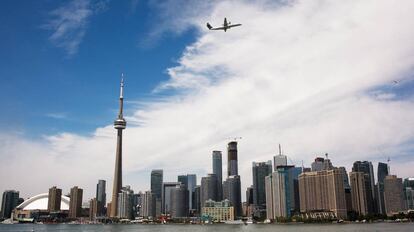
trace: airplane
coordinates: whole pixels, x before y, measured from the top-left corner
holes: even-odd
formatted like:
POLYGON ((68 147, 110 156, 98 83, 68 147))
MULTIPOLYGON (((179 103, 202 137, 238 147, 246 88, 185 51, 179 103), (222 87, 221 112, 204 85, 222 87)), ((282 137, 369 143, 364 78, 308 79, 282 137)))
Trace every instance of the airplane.
POLYGON ((224 23, 222 27, 219 27, 215 28, 212 26, 207 22, 207 28, 210 30, 224 30, 226 33, 226 30, 232 28, 230 27, 235 27, 243 25, 241 24, 237 24, 231 25, 231 22, 227 22, 227 20, 228 19, 224 18, 224 23))

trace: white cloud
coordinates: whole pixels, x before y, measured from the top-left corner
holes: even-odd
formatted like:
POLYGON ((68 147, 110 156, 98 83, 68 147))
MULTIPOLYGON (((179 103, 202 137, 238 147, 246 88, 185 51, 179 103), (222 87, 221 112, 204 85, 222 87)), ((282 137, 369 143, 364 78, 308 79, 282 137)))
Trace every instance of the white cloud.
MULTIPOLYGON (((130 184, 137 190, 146 190, 149 186, 149 177, 151 168, 165 168, 166 180, 175 180, 177 174, 196 172, 199 176, 211 171, 211 150, 226 150, 226 137, 243 136, 239 144, 239 163, 243 188, 251 184, 251 162, 269 160, 276 151, 278 143, 282 143, 285 152, 298 166, 302 159, 307 166, 317 154, 329 153, 334 165, 345 165, 348 169, 355 160, 385 161, 391 156, 393 172, 403 177, 413 175, 409 163, 414 163, 409 153, 413 150, 414 126, 414 103, 412 98, 399 99, 371 94, 376 90, 408 75, 414 64, 414 14, 414 2, 407 1, 397 4, 386 1, 293 1, 283 5, 234 1, 230 2, 214 2, 208 11, 193 4, 176 14, 164 16, 171 29, 184 30, 189 27, 197 27, 200 34, 195 43, 188 46, 176 67, 169 68, 170 80, 159 85, 158 92, 172 87, 179 94, 163 101, 147 103, 128 118, 141 126, 128 125, 124 138, 124 184, 130 184), (205 30, 205 20, 218 25, 225 16, 233 22, 242 23, 242 27, 232 29, 226 33, 205 30)), ((0 184, 0 189, 15 188, 27 193, 45 192, 50 185, 57 184, 67 190, 76 184, 87 190, 86 196, 93 196, 95 183, 100 177, 109 180, 107 188, 110 195, 115 153, 115 130, 110 126, 98 128, 93 136, 86 137, 63 133, 38 141, 2 135, 0 157, 6 157, 9 162, 0 164, 0 176, 14 175, 0 184), (33 173, 28 177, 26 171, 20 172, 15 170, 29 170, 33 173)))
POLYGON ((49 39, 55 46, 63 48, 69 57, 76 54, 83 39, 86 33, 86 31, 91 16, 106 9, 107 1, 99 1, 93 2, 90 0, 74 0, 76 1, 71 1, 50 12, 50 18, 48 22, 43 28, 53 31, 49 39))

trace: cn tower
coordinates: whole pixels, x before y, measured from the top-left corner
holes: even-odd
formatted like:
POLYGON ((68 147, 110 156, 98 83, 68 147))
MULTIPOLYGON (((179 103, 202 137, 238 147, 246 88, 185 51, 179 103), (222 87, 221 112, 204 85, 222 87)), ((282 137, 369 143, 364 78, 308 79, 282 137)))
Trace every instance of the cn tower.
POLYGON ((123 89, 124 85, 123 74, 122 75, 120 86, 120 94, 119 103, 120 105, 118 117, 114 122, 114 127, 117 131, 117 143, 116 152, 115 169, 113 185, 113 189, 110 216, 112 218, 118 217, 118 194, 121 190, 122 186, 122 132, 126 127, 126 122, 123 116, 123 89))

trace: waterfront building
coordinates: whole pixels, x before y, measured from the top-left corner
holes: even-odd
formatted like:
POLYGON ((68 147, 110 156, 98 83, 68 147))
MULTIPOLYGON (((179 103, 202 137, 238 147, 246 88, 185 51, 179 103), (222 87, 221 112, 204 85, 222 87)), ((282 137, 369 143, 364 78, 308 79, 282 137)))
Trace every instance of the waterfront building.
POLYGON ((162 209, 161 209, 163 214, 170 214, 171 208, 171 190, 175 188, 178 184, 179 187, 180 183, 181 182, 164 182, 162 186, 162 209))
POLYGON ((217 177, 217 200, 220 201, 222 200, 223 196, 223 190, 222 181, 223 183, 222 174, 222 152, 220 151, 213 151, 212 154, 212 163, 213 175, 214 173, 217 177))
POLYGON ((375 198, 375 184, 374 180, 373 167, 371 162, 367 161, 357 161, 353 163, 352 171, 355 172, 362 172, 368 175, 365 190, 367 193, 367 202, 368 210, 367 214, 373 214, 377 212, 377 206, 375 198))
POLYGON ((228 155, 227 170, 227 176, 233 176, 238 175, 238 157, 237 142, 235 141, 231 141, 233 142, 229 142, 227 148, 228 155))
POLYGON ((142 212, 141 216, 145 218, 152 218, 156 216, 156 195, 151 191, 146 191, 143 196, 142 207, 142 212))
POLYGON ((301 213, 306 213, 319 211, 320 212, 333 212, 337 218, 345 219, 347 216, 345 193, 343 183, 343 177, 344 173, 339 169, 335 168, 331 170, 327 170, 310 172, 306 172, 299 175, 299 184, 300 206, 301 213))
POLYGON ((141 212, 143 199, 143 194, 141 191, 133 195, 132 198, 133 214, 133 218, 140 216, 141 216, 141 212))
POLYGON ((377 197, 378 212, 381 214, 386 214, 385 208, 384 195, 384 183, 385 177, 389 174, 388 171, 389 169, 388 164, 380 162, 378 163, 377 172, 377 192, 378 199, 377 197))
POLYGON ((202 177, 201 182, 201 188, 200 195, 201 207, 204 207, 205 202, 208 200, 210 200, 217 201, 218 197, 217 196, 218 193, 217 188, 218 184, 217 183, 217 178, 216 174, 208 174, 208 176, 204 177, 202 177))
POLYGON ((62 190, 58 188, 55 186, 53 186, 53 187, 49 189, 48 202, 48 210, 49 212, 53 212, 60 211, 61 209, 62 190))
POLYGON ((182 184, 180 185, 175 186, 175 188, 171 189, 171 209, 170 214, 171 212, 171 218, 180 218, 187 217, 189 209, 188 208, 188 198, 189 192, 186 186, 182 184))
POLYGON ((287 164, 287 156, 286 156, 282 154, 281 146, 279 143, 279 154, 274 156, 273 159, 273 161, 274 165, 273 170, 276 170, 277 166, 286 166, 287 164))
POLYGON ((133 214, 134 216, 133 209, 133 199, 134 193, 130 186, 127 185, 121 189, 121 191, 118 195, 118 211, 117 209, 118 214, 117 217, 123 219, 133 219, 133 214))
POLYGON ((2 197, 2 201, 0 215, 0 219, 5 219, 10 218, 13 210, 19 203, 19 192, 14 190, 6 190, 5 192, 4 190, 2 197))
POLYGON ((349 174, 351 181, 351 188, 352 192, 351 196, 352 200, 352 209, 357 213, 360 215, 367 215, 368 213, 368 200, 367 202, 369 192, 365 190, 369 184, 369 176, 366 174, 362 172, 350 172, 349 174))
POLYGON ((94 221, 97 218, 98 214, 98 202, 96 198, 92 198, 89 202, 89 219, 90 221, 94 221))
POLYGON ((219 202, 211 201, 213 200, 210 200, 206 201, 205 205, 202 209, 202 215, 211 219, 212 221, 217 222, 233 221, 235 217, 234 212, 234 208, 231 204, 229 200, 224 200, 219 202))
POLYGON ((223 184, 224 199, 225 199, 229 200, 231 204, 234 208, 234 211, 235 217, 241 217, 242 215, 241 194, 241 183, 240 176, 236 175, 232 175, 234 176, 229 176, 223 184))
POLYGON ((74 186, 70 191, 70 199, 69 214, 69 218, 77 218, 83 216, 81 215, 82 211, 82 203, 83 193, 83 189, 79 188, 77 187, 79 186, 74 186))
POLYGON ((104 180, 98 180, 98 183, 96 189, 96 197, 95 197, 97 205, 97 210, 96 215, 99 216, 105 216, 106 212, 105 208, 106 202, 106 181, 104 180))
POLYGON ((404 205, 403 188, 402 179, 394 175, 389 175, 385 177, 384 182, 384 198, 386 214, 389 216, 394 215, 392 214, 397 214, 405 209, 404 205))
POLYGON ((122 132, 126 127, 126 122, 123 116, 123 90, 124 86, 123 75, 122 76, 120 87, 119 108, 118 118, 114 122, 114 127, 117 131, 117 138, 116 155, 115 166, 113 186, 112 199, 111 206, 110 217, 114 218, 118 216, 118 196, 121 191, 122 185, 122 132))

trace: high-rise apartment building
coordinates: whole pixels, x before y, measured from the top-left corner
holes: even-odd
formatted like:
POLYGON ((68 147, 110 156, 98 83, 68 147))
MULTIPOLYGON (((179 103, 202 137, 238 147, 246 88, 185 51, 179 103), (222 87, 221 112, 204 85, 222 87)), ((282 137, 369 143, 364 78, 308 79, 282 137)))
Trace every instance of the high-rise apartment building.
POLYGON ((121 191, 118 195, 118 211, 117 209, 118 214, 117 217, 123 219, 133 219, 134 214, 133 209, 133 199, 134 193, 130 186, 127 185, 121 189, 121 191))
POLYGON ((120 193, 122 186, 122 132, 126 127, 126 122, 123 116, 123 90, 124 86, 123 75, 122 76, 120 87, 119 108, 118 118, 114 122, 114 127, 117 131, 117 140, 116 153, 115 166, 114 177, 112 197, 110 217, 115 218, 118 214, 117 209, 118 211, 118 194, 120 193))
POLYGON ((274 190, 273 187, 273 183, 272 176, 274 175, 270 175, 265 177, 265 184, 266 202, 266 215, 267 219, 273 219, 275 218, 274 209, 273 194, 274 190))
POLYGON ((61 200, 62 190, 58 188, 55 186, 53 186, 53 187, 49 189, 48 200, 48 210, 49 212, 53 212, 60 211, 61 207, 61 200))
POLYGON ((220 151, 213 151, 212 156, 212 163, 213 175, 214 173, 217 177, 217 200, 220 201, 222 200, 223 196, 223 192, 222 181, 223 183, 222 174, 222 152, 220 151))
POLYGON ((74 186, 70 191, 70 198, 69 213, 68 217, 71 218, 77 218, 82 216, 82 203, 83 193, 83 189, 79 188, 78 186, 74 186))
POLYGON ((291 217, 295 209, 295 195, 294 193, 295 189, 295 185, 294 179, 296 174, 294 166, 278 166, 274 172, 267 179, 267 184, 266 199, 269 199, 269 203, 266 202, 266 211, 271 214, 266 217, 269 219, 275 219, 279 217, 287 218, 291 217), (268 209, 267 207, 272 207, 272 209, 268 209))
POLYGON ((96 219, 98 214, 97 211, 98 213, 98 203, 96 198, 92 198, 89 202, 89 220, 92 221, 96 219))
POLYGON ((95 200, 96 198, 97 208, 96 215, 98 216, 102 216, 106 215, 105 204, 106 206, 106 181, 104 180, 98 180, 98 183, 96 189, 96 195, 95 200))
POLYGON ((343 219, 347 217, 347 212, 343 178, 344 173, 340 169, 334 168, 335 169, 312 172, 306 172, 299 175, 300 211, 303 213, 321 211, 333 212, 337 217, 343 219))
POLYGON ((384 182, 384 198, 386 214, 390 216, 394 214, 397 214, 405 209, 404 205, 403 188, 402 179, 394 175, 389 175, 385 177, 384 182))
POLYGON ((19 192, 14 190, 7 190, 3 192, 2 199, 1 210, 0 214, 0 218, 6 219, 11 217, 12 211, 18 204, 19 202, 19 192))
POLYGON ((142 207, 141 212, 142 210, 142 216, 145 218, 152 218, 156 216, 156 195, 151 191, 146 191, 143 196, 142 207))
POLYGON ((368 202, 367 200, 369 192, 365 190, 369 184, 369 176, 366 174, 362 172, 350 172, 349 174, 351 182, 351 188, 352 192, 351 196, 352 200, 352 209, 357 213, 360 215, 366 215, 369 213, 368 210, 368 202))

